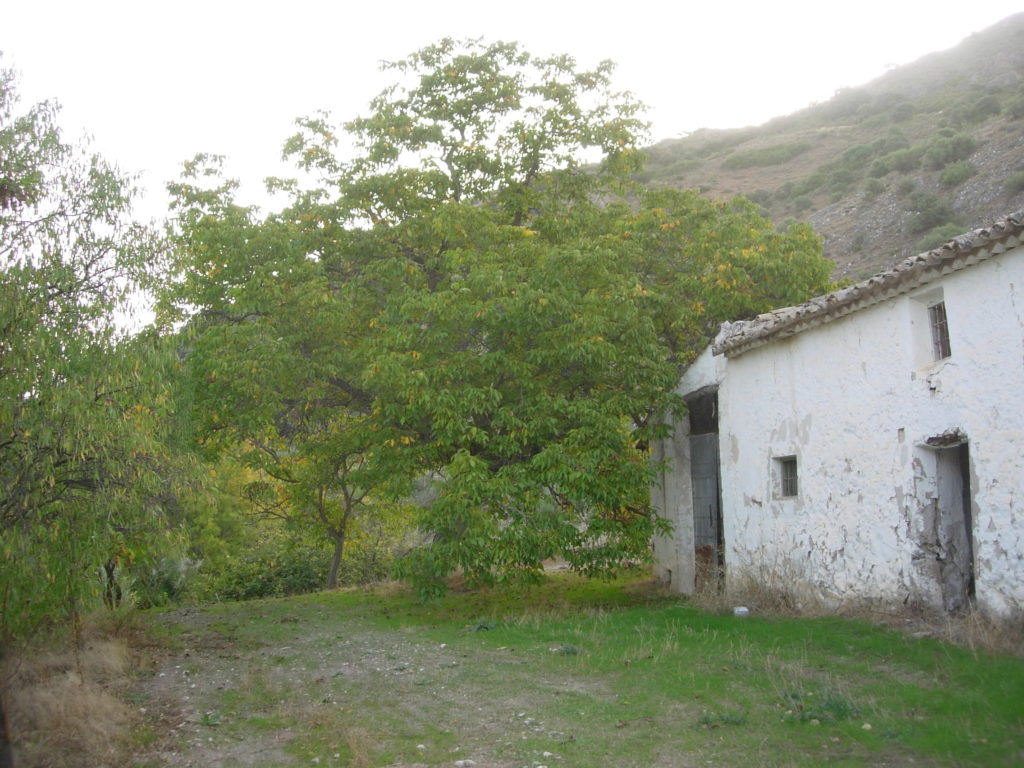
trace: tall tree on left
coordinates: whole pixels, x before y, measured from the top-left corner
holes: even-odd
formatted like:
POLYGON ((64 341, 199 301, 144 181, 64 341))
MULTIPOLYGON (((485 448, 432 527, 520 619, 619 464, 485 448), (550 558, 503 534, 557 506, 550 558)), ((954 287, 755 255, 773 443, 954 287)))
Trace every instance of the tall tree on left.
MULTIPOLYGON (((123 311, 153 251, 154 240, 147 230, 130 222, 131 186, 124 176, 85 147, 64 142, 56 122, 57 106, 47 102, 19 110, 15 73, 0 68, 0 653, 39 627, 65 621, 75 629, 81 610, 100 598, 102 566, 135 557, 171 530, 166 516, 169 455, 161 437, 172 400, 165 388, 173 377, 174 355, 157 339, 143 335, 129 338, 117 329, 116 312, 123 311)), ((0 765, 11 764, 5 726, 0 765)))

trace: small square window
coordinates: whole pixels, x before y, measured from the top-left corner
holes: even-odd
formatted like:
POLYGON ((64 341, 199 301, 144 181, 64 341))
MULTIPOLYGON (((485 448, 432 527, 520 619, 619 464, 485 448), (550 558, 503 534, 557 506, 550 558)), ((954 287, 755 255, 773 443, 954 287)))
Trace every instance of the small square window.
POLYGON ((928 313, 933 345, 933 352, 934 360, 942 360, 951 356, 951 352, 947 316, 944 302, 939 302, 928 306, 928 313))
POLYGON ((794 497, 798 495, 798 487, 799 489, 797 459, 794 455, 777 459, 780 495, 783 497, 794 497))

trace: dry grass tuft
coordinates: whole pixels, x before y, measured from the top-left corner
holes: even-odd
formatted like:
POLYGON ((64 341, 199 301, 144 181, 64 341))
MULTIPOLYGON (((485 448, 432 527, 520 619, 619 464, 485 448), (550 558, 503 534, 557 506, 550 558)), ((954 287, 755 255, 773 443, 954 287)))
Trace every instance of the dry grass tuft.
POLYGON ((369 768, 373 765, 374 751, 374 742, 370 733, 362 727, 352 726, 344 729, 343 734, 351 755, 349 765, 353 768, 369 768))
POLYGON ((993 617, 976 610, 950 615, 917 605, 884 604, 873 601, 850 601, 828 600, 799 570, 785 562, 781 567, 765 567, 735 575, 730 580, 729 590, 723 589, 714 574, 698 574, 697 583, 699 587, 690 600, 701 609, 715 613, 729 613, 736 606, 744 605, 756 613, 787 617, 837 615, 884 625, 917 636, 929 636, 967 648, 976 653, 980 651, 1024 657, 1024 611, 1019 611, 1008 617, 993 617))
POLYGON ((728 589, 723 589, 717 574, 698 574, 697 582, 699 586, 692 599, 695 604, 705 610, 716 613, 730 612, 736 606, 743 605, 758 613, 782 616, 814 616, 829 612, 828 607, 817 589, 803 575, 789 565, 781 567, 767 567, 756 570, 749 570, 731 577, 728 589))
POLYGON ((133 719, 133 710, 117 698, 112 689, 124 679, 130 668, 130 656, 123 641, 103 638, 94 640, 76 654, 73 650, 22 651, 9 657, 0 670, 17 766, 27 768, 59 765, 71 768, 122 765, 133 719))
POLYGON ((992 617, 976 610, 969 610, 958 614, 950 615, 922 612, 911 620, 916 625, 918 633, 927 634, 969 649, 975 653, 982 651, 1024 657, 1024 615, 1018 613, 1008 617, 992 617))

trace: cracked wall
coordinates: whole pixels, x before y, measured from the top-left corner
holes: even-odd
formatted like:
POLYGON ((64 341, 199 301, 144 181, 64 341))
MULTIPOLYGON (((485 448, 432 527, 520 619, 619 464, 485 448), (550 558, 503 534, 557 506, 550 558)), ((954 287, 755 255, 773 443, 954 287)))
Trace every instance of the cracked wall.
MULTIPOLYGON (((950 578, 936 518, 940 484, 936 457, 946 441, 969 444, 969 545, 973 552, 973 579, 978 605, 990 613, 1006 615, 1024 608, 1024 518, 1020 507, 1024 488, 1024 324, 1019 307, 1024 277, 1024 248, 1017 249, 946 276, 913 293, 901 296, 733 357, 703 361, 681 386, 682 393, 719 380, 719 420, 726 579, 775 563, 806 575, 824 597, 837 600, 872 599, 949 607, 950 578), (952 355, 938 363, 930 360, 926 303, 938 290, 947 308, 952 355), (778 474, 784 457, 796 457, 800 492, 785 495, 778 474)), ((686 516, 683 488, 669 505, 676 520, 686 516)), ((677 457, 676 474, 685 475, 685 457, 677 457)), ((673 557, 686 559, 685 548, 677 543, 673 557)), ((949 540, 945 551, 966 546, 949 540)))

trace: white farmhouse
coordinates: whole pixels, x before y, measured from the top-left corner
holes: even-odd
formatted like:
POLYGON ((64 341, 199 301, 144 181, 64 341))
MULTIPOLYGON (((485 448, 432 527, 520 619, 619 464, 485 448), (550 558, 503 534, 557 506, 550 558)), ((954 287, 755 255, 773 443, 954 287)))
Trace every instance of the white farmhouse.
POLYGON ((705 578, 724 578, 727 588, 750 578, 784 580, 791 586, 810 587, 828 601, 904 602, 955 611, 973 602, 986 613, 1006 616, 1024 608, 1024 211, 903 262, 881 275, 799 305, 723 326, 714 344, 685 372, 678 390, 688 401, 689 413, 655 452, 666 467, 651 495, 658 510, 675 524, 672 535, 655 541, 656 574, 688 594, 705 578))

